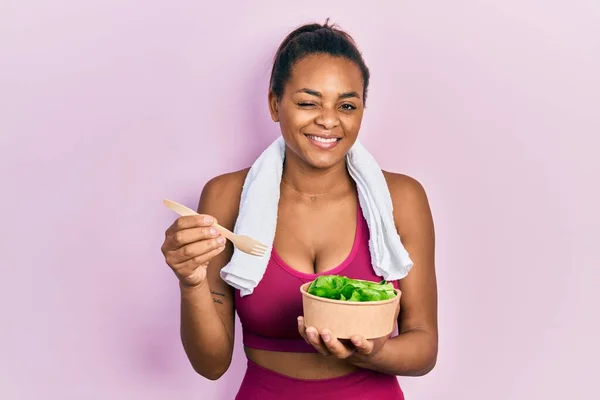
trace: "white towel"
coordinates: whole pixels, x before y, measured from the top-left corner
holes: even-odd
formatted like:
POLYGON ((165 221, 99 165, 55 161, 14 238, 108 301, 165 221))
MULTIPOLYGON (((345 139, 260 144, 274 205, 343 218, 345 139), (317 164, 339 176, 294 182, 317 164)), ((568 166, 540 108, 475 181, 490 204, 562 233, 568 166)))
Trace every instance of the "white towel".
MULTIPOLYGON (((234 229, 235 233, 249 236, 270 247, 264 257, 252 256, 235 249, 231 260, 220 272, 222 279, 233 287, 239 289, 242 297, 251 294, 262 278, 266 270, 275 236, 283 165, 285 154, 285 142, 281 136, 260 155, 252 166, 246 178, 241 196, 239 214, 234 229)), ((388 281, 403 279, 414 265, 402 243, 394 225, 392 201, 385 178, 375 159, 357 140, 347 155, 347 164, 350 175, 355 180, 358 190, 359 202, 370 232, 369 246, 373 270, 379 276, 388 281)))

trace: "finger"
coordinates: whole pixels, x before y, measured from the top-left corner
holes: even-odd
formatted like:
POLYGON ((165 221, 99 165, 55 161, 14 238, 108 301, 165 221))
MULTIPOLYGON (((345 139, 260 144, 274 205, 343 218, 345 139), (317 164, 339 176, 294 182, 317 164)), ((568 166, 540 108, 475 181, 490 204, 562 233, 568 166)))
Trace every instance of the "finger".
POLYGON ((203 214, 198 215, 182 216, 176 219, 172 225, 167 229, 167 233, 170 233, 181 230, 199 227, 207 227, 215 223, 216 223, 216 219, 211 216, 203 214))
POLYGON ((304 323, 304 319, 301 315, 297 318, 298 322, 298 329, 299 333, 306 342, 307 344, 311 344, 306 334, 306 329, 304 323))
POLYGON ((347 358, 354 353, 354 350, 348 348, 341 343, 337 338, 333 336, 330 330, 324 329, 321 333, 321 337, 325 345, 329 352, 337 358, 342 359, 347 358))
POLYGON ((167 236, 166 240, 171 250, 175 250, 180 248, 184 246, 198 241, 210 239, 218 237, 219 234, 215 227, 200 227, 198 228, 193 228, 185 229, 173 232, 167 236))
POLYGON ((354 345, 357 352, 366 355, 368 355, 372 353, 374 348, 374 342, 366 339, 360 335, 354 335, 351 339, 353 345, 354 345))
POLYGON ((198 256, 174 266, 175 270, 182 275, 188 275, 192 273, 195 269, 202 265, 207 263, 213 258, 222 252, 225 248, 224 245, 205 254, 198 256))
POLYGON ((317 330, 313 327, 307 327, 305 331, 308 338, 309 344, 313 345, 318 352, 323 355, 327 356, 331 354, 327 349, 321 340, 317 330))
POLYGON ((198 241, 184 246, 167 254, 167 262, 170 261, 170 265, 180 264, 197 257, 207 254, 213 250, 217 249, 225 244, 225 237, 219 236, 214 239, 198 241))

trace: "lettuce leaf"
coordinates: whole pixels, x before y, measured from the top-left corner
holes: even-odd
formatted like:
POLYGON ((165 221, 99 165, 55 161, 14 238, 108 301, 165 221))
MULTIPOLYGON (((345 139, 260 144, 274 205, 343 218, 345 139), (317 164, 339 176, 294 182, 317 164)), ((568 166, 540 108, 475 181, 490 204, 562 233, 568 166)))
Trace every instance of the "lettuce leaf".
POLYGON ((311 283, 308 289, 308 293, 320 297, 334 299, 336 300, 361 302, 387 300, 396 296, 393 285, 383 280, 380 283, 353 279, 344 276, 332 275, 319 276, 319 277, 311 283))

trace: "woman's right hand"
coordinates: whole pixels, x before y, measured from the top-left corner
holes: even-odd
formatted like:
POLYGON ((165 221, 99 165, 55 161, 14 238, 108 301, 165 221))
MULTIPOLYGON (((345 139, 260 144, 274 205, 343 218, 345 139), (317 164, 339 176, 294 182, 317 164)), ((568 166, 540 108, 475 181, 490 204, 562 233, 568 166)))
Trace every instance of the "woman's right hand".
POLYGON ((200 287, 206 279, 206 269, 210 260, 225 249, 225 238, 219 235, 216 229, 212 226, 216 221, 214 217, 207 215, 180 216, 167 230, 161 250, 167 263, 175 273, 182 285, 190 287, 200 287))

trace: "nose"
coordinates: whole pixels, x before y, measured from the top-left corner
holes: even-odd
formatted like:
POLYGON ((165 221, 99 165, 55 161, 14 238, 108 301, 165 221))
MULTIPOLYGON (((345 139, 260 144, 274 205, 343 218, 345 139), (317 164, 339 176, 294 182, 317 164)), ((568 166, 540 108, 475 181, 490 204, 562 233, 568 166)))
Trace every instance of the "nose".
POLYGON ((315 119, 315 123, 320 126, 327 130, 331 130, 339 125, 340 122, 337 113, 333 110, 327 108, 323 108, 320 113, 318 117, 315 119))

